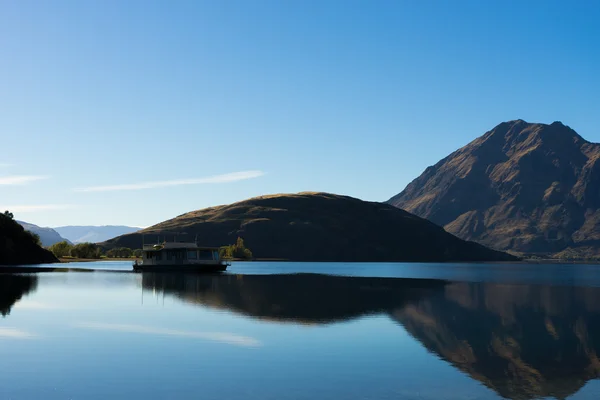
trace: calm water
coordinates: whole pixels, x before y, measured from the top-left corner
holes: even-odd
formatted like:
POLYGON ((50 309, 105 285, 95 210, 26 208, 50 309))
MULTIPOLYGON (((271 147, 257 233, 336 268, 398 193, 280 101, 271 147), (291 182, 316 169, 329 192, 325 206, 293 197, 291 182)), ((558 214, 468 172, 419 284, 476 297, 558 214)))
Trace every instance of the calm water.
MULTIPOLYGON (((0 275, 0 399, 357 399, 526 399, 543 398, 596 399, 600 398, 600 291, 600 266, 581 265, 419 264, 354 264, 234 263, 230 273, 219 276, 193 276, 107 272, 53 273, 34 275, 0 275), (448 278, 451 282, 397 279, 402 278, 448 278), (316 272, 330 275, 281 275, 292 272, 316 272)), ((109 262, 72 265, 79 267, 128 270, 131 263, 109 262)))

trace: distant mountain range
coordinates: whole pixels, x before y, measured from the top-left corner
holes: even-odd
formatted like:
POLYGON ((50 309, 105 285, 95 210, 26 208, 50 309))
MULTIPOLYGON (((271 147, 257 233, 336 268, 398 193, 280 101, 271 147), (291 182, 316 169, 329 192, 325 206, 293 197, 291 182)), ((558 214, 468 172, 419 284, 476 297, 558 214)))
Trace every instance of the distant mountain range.
POLYGON ((464 241, 446 232, 440 227, 426 220, 386 204, 365 201, 335 194, 306 192, 306 193, 261 196, 236 203, 190 212, 140 231, 115 238, 101 244, 105 248, 122 247, 141 248, 144 238, 147 243, 161 238, 171 240, 177 235, 179 240, 194 241, 196 237, 202 246, 222 246, 235 243, 237 238, 241 236, 256 258, 283 259, 297 261, 460 261, 509 260, 516 259, 505 253, 493 251, 476 243, 464 241))
POLYGON ((29 223, 21 221, 16 221, 26 230, 36 234, 40 237, 41 242, 44 247, 50 246, 56 243, 67 240, 60 235, 57 231, 51 228, 45 227, 40 227, 36 225, 29 223))
POLYGON ((73 243, 85 243, 83 242, 97 243, 105 241, 116 237, 122 235, 135 232, 141 229, 137 227, 106 225, 108 226, 63 226, 54 228, 60 235, 73 243))
POLYGON ((600 256, 600 145, 586 141, 573 130, 557 121, 549 125, 516 120, 502 123, 475 140, 428 168, 399 194, 391 198, 388 203, 436 223, 462 239, 475 241, 498 250, 549 256, 583 258, 600 256))

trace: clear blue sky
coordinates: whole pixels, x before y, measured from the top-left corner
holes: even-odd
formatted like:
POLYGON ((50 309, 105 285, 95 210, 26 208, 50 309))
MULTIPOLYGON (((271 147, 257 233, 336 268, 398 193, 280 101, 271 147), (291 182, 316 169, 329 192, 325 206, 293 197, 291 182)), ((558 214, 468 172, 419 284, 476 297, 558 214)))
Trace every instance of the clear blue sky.
POLYGON ((18 218, 43 226, 78 224, 121 224, 147 226, 192 210, 236 201, 262 194, 305 191, 327 191, 381 202, 398 193, 425 168, 505 120, 521 118, 533 122, 563 121, 589 140, 600 142, 600 1, 265 1, 45 1, 5 0, 0 3, 0 207, 12 206, 18 218))

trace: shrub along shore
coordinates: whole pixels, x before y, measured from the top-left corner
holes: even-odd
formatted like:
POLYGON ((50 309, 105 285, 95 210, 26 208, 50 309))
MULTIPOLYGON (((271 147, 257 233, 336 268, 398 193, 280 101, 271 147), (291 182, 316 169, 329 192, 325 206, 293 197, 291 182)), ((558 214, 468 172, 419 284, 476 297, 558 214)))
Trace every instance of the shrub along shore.
MULTIPOLYGON (((50 245, 47 249, 51 252, 62 262, 78 262, 108 260, 132 260, 142 257, 142 249, 132 249, 125 247, 114 248, 105 251, 102 247, 92 243, 88 243, 70 244, 67 240, 50 245)), ((224 246, 220 248, 220 254, 223 259, 232 260, 253 260, 252 252, 245 247, 243 239, 238 238, 235 244, 224 246)))

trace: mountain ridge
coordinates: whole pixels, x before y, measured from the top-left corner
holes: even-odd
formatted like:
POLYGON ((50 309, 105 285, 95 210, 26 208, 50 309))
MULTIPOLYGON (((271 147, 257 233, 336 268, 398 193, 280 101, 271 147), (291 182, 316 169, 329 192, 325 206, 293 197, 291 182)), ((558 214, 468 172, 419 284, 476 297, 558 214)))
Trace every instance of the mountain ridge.
POLYGON ((94 243, 102 242, 127 233, 131 233, 140 230, 141 228, 122 225, 70 225, 68 226, 61 226, 53 228, 60 234, 74 244, 87 242, 94 243))
POLYGON ((40 239, 42 246, 47 247, 59 242, 64 241, 71 243, 70 241, 64 238, 55 230, 51 228, 47 227, 41 227, 37 225, 30 223, 22 221, 15 221, 18 223, 26 230, 36 234, 40 237, 40 239))

